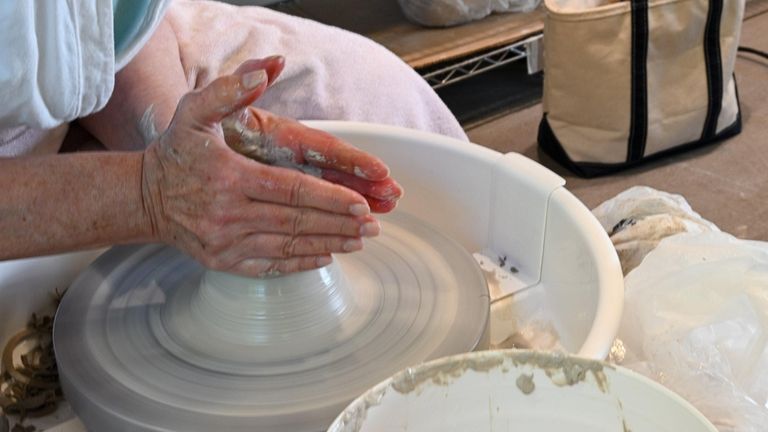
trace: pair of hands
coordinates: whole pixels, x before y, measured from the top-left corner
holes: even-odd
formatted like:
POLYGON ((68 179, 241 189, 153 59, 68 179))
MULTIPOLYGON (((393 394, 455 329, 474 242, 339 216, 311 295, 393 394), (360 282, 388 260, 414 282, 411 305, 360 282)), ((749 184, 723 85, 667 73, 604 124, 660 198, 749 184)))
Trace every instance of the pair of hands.
POLYGON ((378 235, 381 227, 371 213, 392 211, 403 190, 389 175, 389 169, 382 161, 328 134, 250 106, 278 76, 284 65, 283 57, 246 61, 231 75, 220 77, 203 89, 189 93, 182 98, 167 130, 145 150, 142 168, 142 193, 145 212, 150 220, 153 237, 182 249, 209 268, 254 276, 309 270, 331 263, 331 253, 352 252, 362 248, 362 238, 378 235))

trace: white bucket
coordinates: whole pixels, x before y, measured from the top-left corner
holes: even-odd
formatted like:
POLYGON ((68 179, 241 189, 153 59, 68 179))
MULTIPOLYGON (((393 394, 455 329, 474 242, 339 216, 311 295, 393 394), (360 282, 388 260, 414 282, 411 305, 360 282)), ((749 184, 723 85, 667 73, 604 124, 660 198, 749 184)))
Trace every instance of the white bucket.
POLYGON ((598 432, 717 432, 714 426, 688 403, 662 386, 634 372, 595 361, 554 354, 510 350, 477 352, 440 359, 405 370, 379 384, 353 402, 335 421, 327 432, 376 432, 399 431, 428 432, 475 431, 598 432))

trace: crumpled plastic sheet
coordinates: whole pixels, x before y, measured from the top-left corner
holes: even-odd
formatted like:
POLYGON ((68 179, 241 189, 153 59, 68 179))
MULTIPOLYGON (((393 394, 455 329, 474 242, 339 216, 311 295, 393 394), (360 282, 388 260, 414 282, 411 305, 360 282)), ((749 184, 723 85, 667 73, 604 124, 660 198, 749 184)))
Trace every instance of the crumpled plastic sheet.
POLYGON ((530 12, 538 6, 541 0, 399 0, 400 6, 407 18, 419 24, 430 27, 444 27, 457 25, 484 18, 493 13, 509 13, 530 12))
POLYGON ((713 231, 720 231, 716 225, 704 219, 694 211, 682 196, 656 190, 649 187, 639 186, 629 189, 596 207, 592 212, 609 235, 617 251, 625 275, 638 266, 648 252, 654 249, 663 238, 685 232, 699 233, 713 231))
POLYGON ((637 221, 634 225, 624 223, 629 238, 617 242, 617 232, 612 237, 616 246, 628 252, 635 246, 635 251, 627 256, 642 260, 625 278, 625 308, 619 333, 610 360, 641 373, 661 383, 693 404, 722 432, 765 432, 768 427, 768 243, 742 240, 722 232, 693 212, 683 198, 647 188, 626 191, 594 210, 608 232, 627 217, 637 221))

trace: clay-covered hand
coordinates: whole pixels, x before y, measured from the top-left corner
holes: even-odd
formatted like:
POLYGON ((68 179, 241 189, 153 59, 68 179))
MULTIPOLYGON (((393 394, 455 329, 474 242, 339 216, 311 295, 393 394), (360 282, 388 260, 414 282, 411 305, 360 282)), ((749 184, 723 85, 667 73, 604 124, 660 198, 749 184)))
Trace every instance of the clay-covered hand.
MULTIPOLYGON (((326 265, 331 262, 330 253, 358 251, 362 246, 361 237, 378 235, 380 228, 365 197, 351 188, 365 191, 369 197, 382 196, 378 191, 368 189, 382 182, 396 186, 388 177, 388 168, 378 159, 321 134, 303 133, 299 142, 285 137, 277 139, 282 130, 293 130, 296 124, 269 116, 274 127, 265 137, 274 137, 275 142, 296 142, 300 149, 313 149, 318 155, 315 165, 323 170, 325 177, 339 176, 339 180, 352 188, 308 175, 296 170, 264 164, 234 152, 225 142, 220 121, 249 105, 264 92, 281 67, 271 64, 282 60, 245 62, 234 75, 220 77, 205 88, 183 96, 169 128, 144 153, 142 169, 142 195, 153 235, 156 239, 179 247, 210 268, 252 276, 308 270, 326 265), (367 178, 354 177, 355 167, 367 178), (291 124, 290 128, 282 128, 280 124, 291 124)), ((304 165, 307 154, 302 153, 305 158, 295 160, 304 165)))
POLYGON ((385 213, 394 209, 403 192, 401 187, 389 176, 389 171, 382 161, 348 144, 328 133, 308 127, 294 120, 285 118, 250 106, 225 118, 222 122, 225 139, 228 145, 236 151, 253 159, 267 164, 301 170, 306 173, 354 189, 365 197, 373 212, 385 213))

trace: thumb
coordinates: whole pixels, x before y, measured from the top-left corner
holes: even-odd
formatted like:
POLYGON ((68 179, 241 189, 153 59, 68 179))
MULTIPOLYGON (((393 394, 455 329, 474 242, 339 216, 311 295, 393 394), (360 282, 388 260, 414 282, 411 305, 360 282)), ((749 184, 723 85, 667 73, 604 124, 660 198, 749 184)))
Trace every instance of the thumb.
POLYGON ((267 71, 262 69, 240 68, 235 74, 220 77, 201 89, 186 94, 179 103, 179 114, 186 120, 198 124, 209 125, 220 121, 230 114, 252 103, 266 90, 269 80, 267 71))
POLYGON ((277 79, 285 67, 285 57, 278 55, 274 55, 269 57, 264 58, 247 60, 240 65, 234 73, 235 74, 239 74, 247 70, 253 70, 264 69, 267 73, 269 82, 267 86, 271 86, 277 79))

